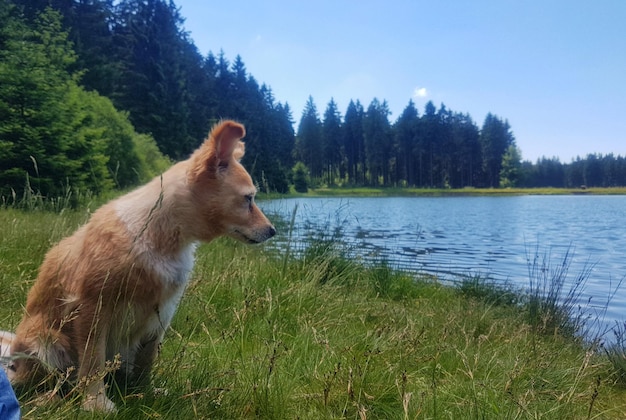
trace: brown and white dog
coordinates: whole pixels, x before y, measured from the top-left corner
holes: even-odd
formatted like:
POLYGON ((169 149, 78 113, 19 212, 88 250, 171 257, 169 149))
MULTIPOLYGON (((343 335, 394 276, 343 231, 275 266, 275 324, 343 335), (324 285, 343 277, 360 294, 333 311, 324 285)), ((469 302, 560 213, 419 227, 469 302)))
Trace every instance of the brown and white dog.
POLYGON ((160 344, 176 310, 192 270, 197 243, 225 235, 247 243, 260 243, 275 235, 275 228, 254 203, 256 189, 250 176, 239 162, 244 153, 244 126, 232 121, 223 121, 213 128, 207 140, 187 160, 177 164, 147 184, 101 207, 71 236, 62 240, 47 253, 36 281, 29 293, 24 316, 14 333, 0 332, 0 352, 10 357, 5 369, 13 384, 31 383, 51 368, 63 372, 74 366, 76 380, 85 384, 83 407, 88 410, 116 411, 113 402, 106 396, 104 380, 105 363, 120 354, 122 362, 121 373, 130 380, 146 381, 160 344))

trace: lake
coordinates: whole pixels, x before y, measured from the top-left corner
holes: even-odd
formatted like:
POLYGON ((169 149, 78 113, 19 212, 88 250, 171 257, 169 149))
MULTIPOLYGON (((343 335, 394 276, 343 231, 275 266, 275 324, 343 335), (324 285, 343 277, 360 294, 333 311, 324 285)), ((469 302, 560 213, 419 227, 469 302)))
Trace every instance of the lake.
MULTIPOLYGON (((435 274, 445 281, 456 281, 465 276, 479 275, 525 288, 529 285, 529 266, 538 251, 541 258, 548 256, 551 267, 560 265, 568 252, 571 258, 568 276, 572 280, 586 269, 591 270, 582 297, 594 307, 604 307, 609 293, 626 274, 626 196, 571 195, 573 196, 446 197, 291 198, 262 201, 258 204, 268 215, 289 221, 297 205, 297 210, 291 241, 293 249, 302 249, 310 236, 332 238, 334 234, 347 244, 354 256, 364 262, 385 260, 393 267, 411 272, 435 274)), ((626 280, 609 304, 606 321, 612 323, 626 319, 626 280)), ((284 248, 289 240, 286 224, 270 246, 284 248)))

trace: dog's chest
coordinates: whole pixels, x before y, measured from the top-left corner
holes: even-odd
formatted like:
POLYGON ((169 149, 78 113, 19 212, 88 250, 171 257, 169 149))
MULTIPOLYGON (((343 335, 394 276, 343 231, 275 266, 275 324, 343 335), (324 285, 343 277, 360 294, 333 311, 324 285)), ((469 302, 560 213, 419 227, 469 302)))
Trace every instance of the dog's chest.
POLYGON ((173 317, 186 286, 194 265, 194 255, 197 244, 193 243, 182 250, 178 255, 172 256, 164 256, 148 253, 144 254, 144 264, 151 269, 158 283, 158 286, 161 290, 159 300, 155 304, 153 316, 151 318, 147 329, 167 327, 171 321, 173 317), (159 325, 154 325, 155 321, 159 325))
POLYGON ((186 287, 194 262, 194 254, 196 245, 192 244, 176 256, 169 258, 145 252, 139 258, 149 274, 142 283, 144 290, 139 290, 137 295, 121 313, 114 320, 111 339, 108 345, 108 353, 112 356, 120 352, 123 359, 133 361, 135 353, 142 343, 156 339, 160 341, 170 324, 179 304, 186 287), (152 293, 152 288, 157 289, 159 293, 152 293))
POLYGON ((185 286, 190 274, 193 269, 194 263, 195 250, 198 243, 192 243, 181 250, 178 254, 172 255, 163 255, 149 251, 142 254, 143 262, 147 268, 151 270, 157 278, 163 288, 175 287, 179 285, 185 286))
POLYGON ((158 209, 162 216, 171 218, 167 222, 158 218, 151 218, 150 214, 155 206, 148 190, 144 187, 115 204, 115 210, 120 222, 124 225, 129 237, 133 238, 131 252, 134 259, 133 266, 141 268, 142 278, 138 280, 138 294, 131 299, 126 316, 120 320, 121 326, 116 332, 126 338, 131 348, 139 342, 150 337, 161 337, 171 322, 187 284, 194 265, 196 242, 187 242, 181 249, 177 246, 186 239, 176 234, 176 215, 168 205, 164 204, 158 209))

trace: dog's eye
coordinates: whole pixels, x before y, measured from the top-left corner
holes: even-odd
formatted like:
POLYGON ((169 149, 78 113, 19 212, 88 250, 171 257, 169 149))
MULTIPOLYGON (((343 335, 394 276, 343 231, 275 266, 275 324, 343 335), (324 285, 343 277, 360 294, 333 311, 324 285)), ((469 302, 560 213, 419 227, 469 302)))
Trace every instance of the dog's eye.
POLYGON ((254 199, 254 196, 251 194, 245 196, 247 206, 248 206, 251 211, 253 203, 254 199))

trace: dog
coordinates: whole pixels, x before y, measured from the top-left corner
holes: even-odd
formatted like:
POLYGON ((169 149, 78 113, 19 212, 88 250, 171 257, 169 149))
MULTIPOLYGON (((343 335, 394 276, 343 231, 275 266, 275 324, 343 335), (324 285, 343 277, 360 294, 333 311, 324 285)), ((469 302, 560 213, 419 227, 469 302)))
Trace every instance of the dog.
POLYGON ((62 240, 47 253, 28 297, 24 315, 14 334, 0 331, 0 354, 9 358, 5 369, 13 385, 37 383, 50 369, 62 372, 74 370, 73 377, 82 387, 82 408, 91 411, 116 412, 116 407, 106 394, 105 377, 108 362, 121 357, 121 366, 117 372, 131 382, 146 383, 161 342, 181 299, 194 265, 194 253, 199 242, 209 242, 221 235, 251 244, 262 243, 276 234, 276 229, 254 202, 256 190, 251 178, 240 162, 244 154, 245 126, 227 119, 214 126, 208 137, 189 159, 178 163, 145 185, 102 206, 73 235, 62 240))

